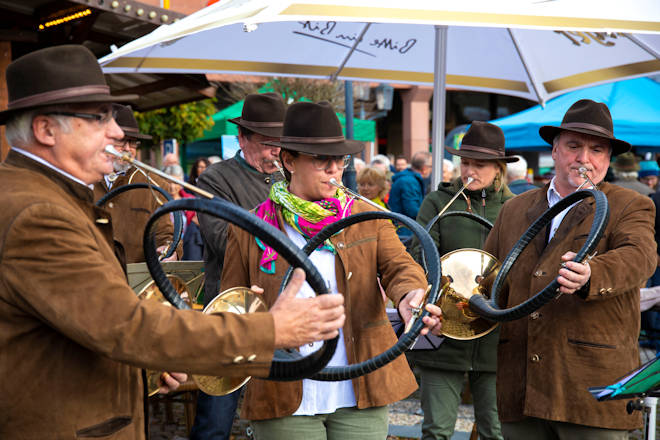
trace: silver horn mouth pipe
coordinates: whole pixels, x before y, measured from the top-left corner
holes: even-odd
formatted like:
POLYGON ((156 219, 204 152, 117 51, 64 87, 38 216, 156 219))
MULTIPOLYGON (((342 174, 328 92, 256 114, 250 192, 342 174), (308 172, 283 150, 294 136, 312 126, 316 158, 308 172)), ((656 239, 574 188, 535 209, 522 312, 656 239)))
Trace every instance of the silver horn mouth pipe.
POLYGON ((157 175, 168 181, 179 184, 190 191, 207 198, 211 199, 215 198, 212 194, 186 182, 171 176, 151 166, 134 159, 125 153, 121 153, 115 149, 113 145, 107 144, 104 149, 105 153, 114 156, 139 168, 157 175))
POLYGON ((380 210, 387 212, 391 212, 389 210, 383 207, 361 195, 353 191, 339 183, 333 177, 329 181, 330 184, 336 187, 341 189, 354 199, 357 198, 380 210))
POLYGON ((475 178, 469 177, 468 177, 465 184, 463 186, 448 202, 444 207, 436 216, 436 217, 440 217, 450 206, 465 190, 469 184, 471 184, 474 179, 475 178))
POLYGON ((578 170, 579 175, 585 180, 577 187, 576 191, 580 190, 587 182, 590 183, 594 190, 597 190, 597 187, 587 174, 589 170, 585 167, 580 167, 578 170))

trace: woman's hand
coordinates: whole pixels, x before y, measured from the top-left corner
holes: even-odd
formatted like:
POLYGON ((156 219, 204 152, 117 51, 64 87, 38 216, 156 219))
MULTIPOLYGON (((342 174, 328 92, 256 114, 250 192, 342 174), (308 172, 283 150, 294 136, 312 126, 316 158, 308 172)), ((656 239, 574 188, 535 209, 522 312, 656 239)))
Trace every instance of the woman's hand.
MULTIPOLYGON (((407 293, 401 300, 398 306, 398 310, 406 327, 413 315, 413 309, 417 309, 424 299, 425 293, 424 289, 416 289, 407 293)), ((425 326, 421 331, 420 335, 425 335, 430 332, 435 335, 440 335, 441 333, 442 313, 440 308, 432 304, 426 304, 425 309, 431 314, 423 319, 425 326)))

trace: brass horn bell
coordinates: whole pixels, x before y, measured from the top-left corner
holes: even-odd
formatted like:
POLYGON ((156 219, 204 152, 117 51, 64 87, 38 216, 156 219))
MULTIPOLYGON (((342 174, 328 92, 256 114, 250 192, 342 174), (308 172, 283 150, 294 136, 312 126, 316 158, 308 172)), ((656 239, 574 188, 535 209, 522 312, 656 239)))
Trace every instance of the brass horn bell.
MULTIPOLYGON (((213 314, 227 312, 241 314, 259 312, 264 312, 268 310, 265 303, 251 289, 244 287, 236 287, 223 291, 218 295, 204 308, 203 313, 208 314, 213 314)), ((201 375, 193 375, 193 379, 200 389, 207 394, 212 395, 219 396, 228 394, 238 389, 250 380, 250 376, 242 377, 221 377, 201 375)))
MULTIPOLYGON (((204 308, 203 313, 208 314, 227 312, 239 314, 268 311, 265 303, 250 289, 243 287, 236 287, 220 293, 204 308)), ((192 375, 193 380, 200 390, 210 395, 220 396, 228 394, 238 389, 249 381, 250 377, 221 377, 201 375, 192 375)), ((171 306, 152 279, 138 294, 138 298, 142 300, 155 300, 166 306, 171 306)), ((161 384, 160 378, 162 373, 157 371, 147 370, 147 381, 148 395, 153 397, 158 391, 161 384)), ((190 305, 190 296, 185 281, 176 275, 168 274, 168 278, 182 298, 190 305)))
MULTIPOLYGON (((172 305, 167 301, 154 281, 152 279, 137 295, 140 300, 146 300, 157 301, 163 305, 168 306, 172 305)), ((147 386, 147 392, 149 397, 157 394, 161 384, 160 378, 162 374, 162 372, 150 370, 146 370, 147 386)), ((166 275, 179 295, 183 298, 186 303, 191 304, 190 295, 187 288, 187 285, 183 279, 173 274, 166 275)))
POLYGON ((477 315, 469 309, 468 301, 472 295, 477 294, 490 298, 490 291, 501 265, 495 257, 484 251, 478 249, 466 248, 456 250, 446 254, 441 258, 442 272, 447 275, 442 276, 442 288, 438 301, 434 304, 441 308, 443 317, 442 328, 442 334, 447 337, 459 340, 472 340, 486 335, 495 329, 498 323, 487 320, 477 315))

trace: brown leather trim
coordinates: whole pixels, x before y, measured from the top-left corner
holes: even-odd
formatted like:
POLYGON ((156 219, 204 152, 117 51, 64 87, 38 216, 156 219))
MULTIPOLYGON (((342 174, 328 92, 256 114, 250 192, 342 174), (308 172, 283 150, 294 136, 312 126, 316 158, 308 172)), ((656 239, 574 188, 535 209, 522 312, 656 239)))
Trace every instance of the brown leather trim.
POLYGON ((241 119, 237 120, 237 122, 239 122, 247 127, 283 127, 283 122, 266 122, 268 121, 260 122, 248 121, 241 119))
POLYGON ((581 129, 593 131, 604 135, 609 138, 614 139, 613 133, 605 128, 594 124, 577 122, 573 122, 571 123, 564 123, 558 128, 565 129, 581 129))
POLYGON ((342 142, 345 140, 344 136, 326 137, 307 137, 287 136, 283 136, 280 138, 280 142, 300 143, 307 144, 322 144, 342 142))
POLYGON ((76 87, 50 91, 29 96, 11 101, 8 106, 10 110, 14 107, 26 107, 47 104, 54 101, 70 98, 98 94, 106 94, 111 100, 110 89, 108 86, 100 85, 90 85, 86 86, 76 87))
POLYGON ((505 155, 503 151, 495 150, 491 148, 462 144, 461 145, 459 151, 472 151, 487 154, 492 156, 495 158, 504 157, 505 155))

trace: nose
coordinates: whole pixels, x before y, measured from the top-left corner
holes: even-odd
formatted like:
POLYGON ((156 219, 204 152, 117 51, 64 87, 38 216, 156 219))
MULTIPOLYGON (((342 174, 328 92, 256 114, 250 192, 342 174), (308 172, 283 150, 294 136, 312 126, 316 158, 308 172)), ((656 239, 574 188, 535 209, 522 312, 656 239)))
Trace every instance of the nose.
POLYGON ((113 139, 118 141, 124 138, 124 133, 122 129, 118 125, 115 119, 113 118, 106 124, 106 134, 108 138, 113 139))
POLYGON ((585 163, 589 162, 589 151, 585 148, 581 148, 577 154, 576 159, 579 163, 585 163))

